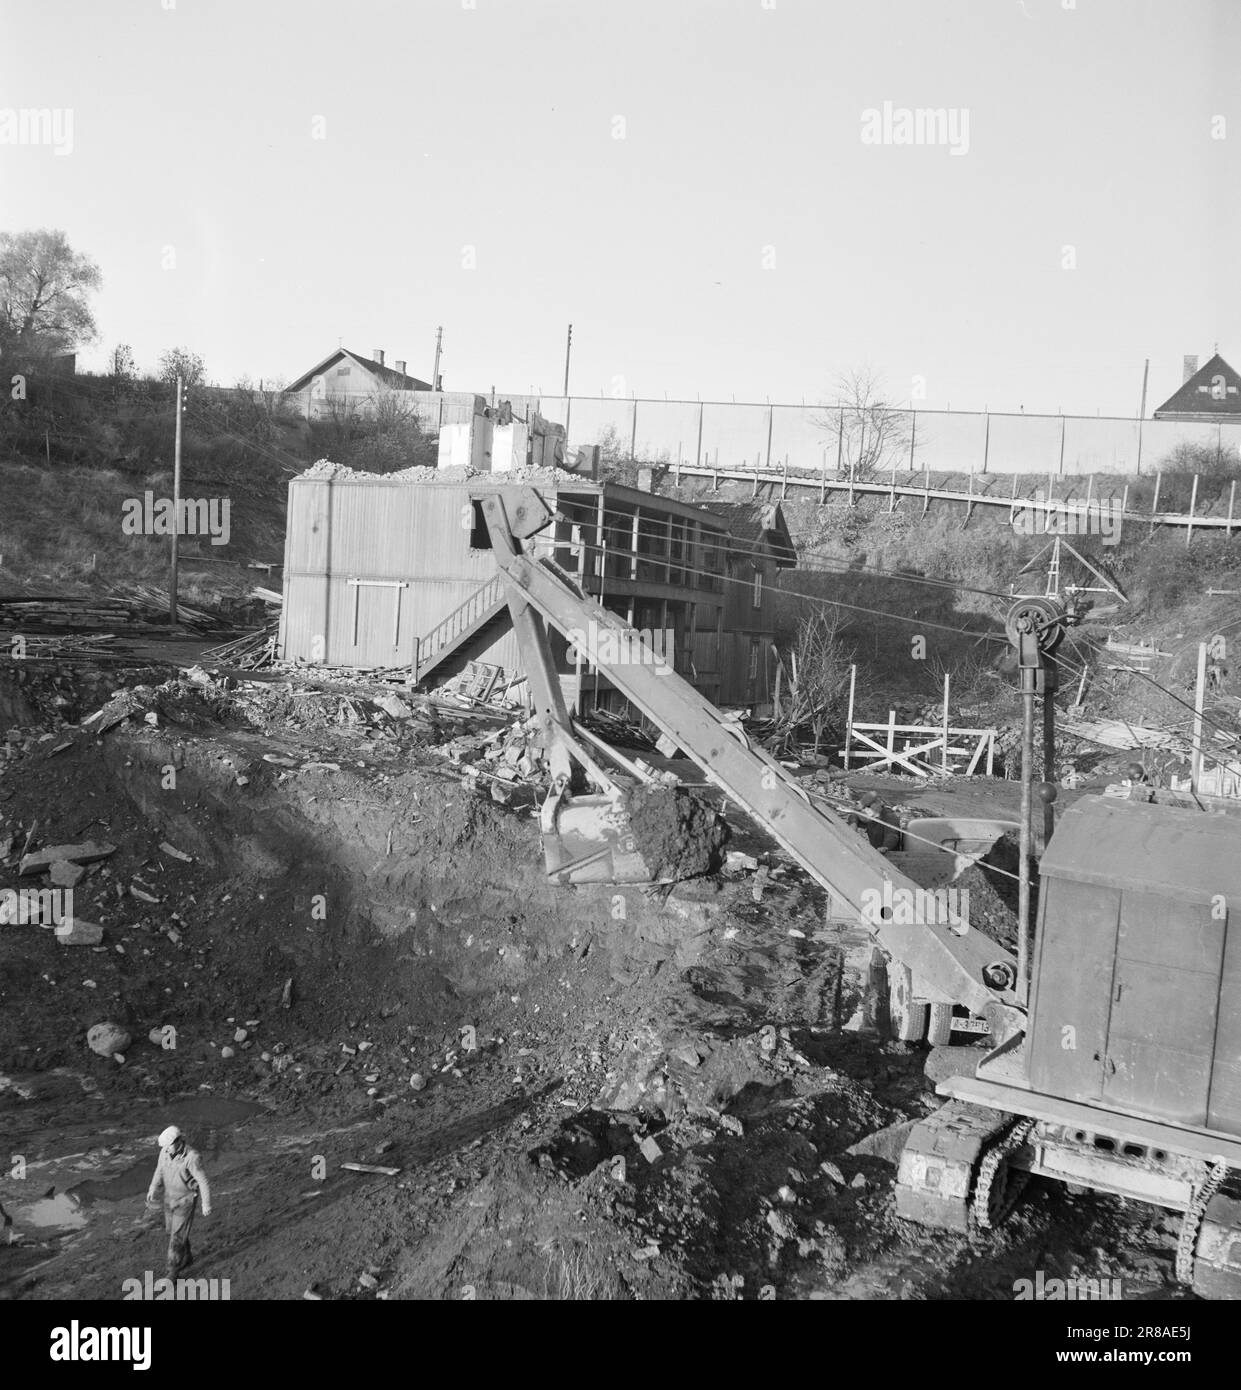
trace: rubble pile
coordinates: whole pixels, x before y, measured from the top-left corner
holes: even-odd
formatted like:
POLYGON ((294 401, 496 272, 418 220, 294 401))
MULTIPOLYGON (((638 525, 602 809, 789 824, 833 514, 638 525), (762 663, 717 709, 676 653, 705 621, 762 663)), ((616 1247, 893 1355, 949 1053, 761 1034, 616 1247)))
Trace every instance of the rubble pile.
POLYGON ((444 742, 432 746, 431 752, 447 760, 461 775, 463 781, 472 783, 480 790, 486 788, 494 800, 507 804, 519 788, 526 787, 544 795, 550 780, 542 731, 537 717, 515 722, 505 728, 484 732, 469 731, 460 733, 444 742))
POLYGON ((309 481, 348 481, 426 485, 457 485, 477 478, 501 480, 507 485, 529 484, 537 486, 558 487, 581 483, 581 476, 565 469, 541 467, 521 467, 499 474, 477 470, 467 466, 434 467, 416 466, 381 474, 355 469, 324 458, 316 461, 298 476, 309 481))

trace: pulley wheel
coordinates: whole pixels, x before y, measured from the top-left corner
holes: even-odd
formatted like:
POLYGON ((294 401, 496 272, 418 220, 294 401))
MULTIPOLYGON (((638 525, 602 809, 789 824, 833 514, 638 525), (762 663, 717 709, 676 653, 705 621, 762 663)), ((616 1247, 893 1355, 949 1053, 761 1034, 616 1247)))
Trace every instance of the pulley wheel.
POLYGON ((1018 600, 1009 611, 1006 620, 1006 636, 1013 646, 1019 648, 1021 632, 1018 624, 1024 619, 1029 620, 1037 635, 1039 650, 1047 656, 1057 649, 1064 637, 1066 613, 1062 605, 1055 600, 1047 597, 1032 596, 1018 600))

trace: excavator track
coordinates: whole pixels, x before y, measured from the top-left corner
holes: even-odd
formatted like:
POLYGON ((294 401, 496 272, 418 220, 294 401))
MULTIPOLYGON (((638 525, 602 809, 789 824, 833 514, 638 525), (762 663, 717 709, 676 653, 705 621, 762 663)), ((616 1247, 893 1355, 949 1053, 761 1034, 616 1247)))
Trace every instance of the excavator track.
POLYGON ((1003 1222, 1022 1195, 1029 1178, 1028 1172, 1011 1168, 1008 1161, 1011 1155, 1022 1147, 1035 1127, 1036 1120, 1025 1118, 1015 1121, 1006 1134, 989 1148, 982 1158, 972 1200, 973 1215, 978 1227, 985 1231, 993 1230, 1003 1222))

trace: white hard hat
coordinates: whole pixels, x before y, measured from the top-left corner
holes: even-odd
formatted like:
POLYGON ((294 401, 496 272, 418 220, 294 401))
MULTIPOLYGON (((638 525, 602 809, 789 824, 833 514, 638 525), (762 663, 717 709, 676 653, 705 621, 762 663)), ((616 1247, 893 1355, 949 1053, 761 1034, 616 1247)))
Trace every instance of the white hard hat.
POLYGON ((168 1127, 162 1131, 158 1137, 158 1144, 163 1149, 169 1148, 177 1139, 181 1138, 181 1132, 179 1128, 174 1125, 168 1127))

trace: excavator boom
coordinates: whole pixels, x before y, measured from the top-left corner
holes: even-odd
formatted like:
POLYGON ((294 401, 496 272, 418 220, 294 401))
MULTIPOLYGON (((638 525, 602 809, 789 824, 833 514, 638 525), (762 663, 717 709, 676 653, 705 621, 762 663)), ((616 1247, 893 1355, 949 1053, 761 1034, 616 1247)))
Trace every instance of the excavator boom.
POLYGON ((829 894, 836 912, 843 903, 863 921, 887 954, 911 970, 919 996, 961 1006, 988 1019, 997 1044, 1023 1030, 1024 1016, 1008 983, 1015 980, 1015 957, 966 924, 911 920, 891 904, 924 902, 926 892, 899 871, 839 817, 812 804, 801 785, 765 750, 752 746, 716 709, 615 615, 580 592, 572 579, 547 560, 525 553, 520 542, 545 527, 553 516, 539 493, 530 488, 488 493, 480 499, 525 664, 536 712, 548 729, 554 774, 574 741, 560 686, 553 669, 544 624, 550 624, 568 637, 594 630, 593 651, 619 653, 618 660, 596 659, 595 664, 635 707, 676 742, 703 770, 706 776, 757 820, 829 894), (1004 988, 988 982, 1004 978, 1004 988))

